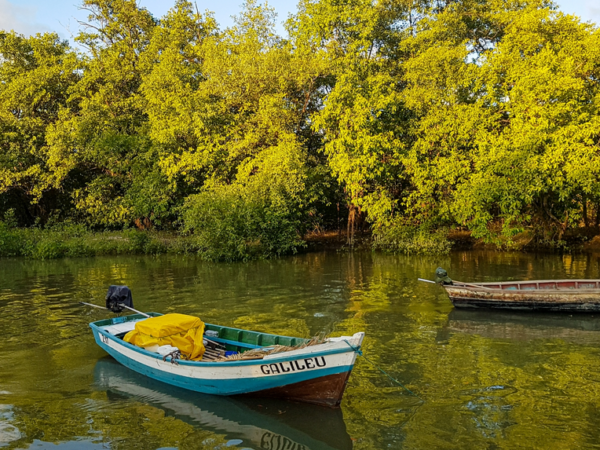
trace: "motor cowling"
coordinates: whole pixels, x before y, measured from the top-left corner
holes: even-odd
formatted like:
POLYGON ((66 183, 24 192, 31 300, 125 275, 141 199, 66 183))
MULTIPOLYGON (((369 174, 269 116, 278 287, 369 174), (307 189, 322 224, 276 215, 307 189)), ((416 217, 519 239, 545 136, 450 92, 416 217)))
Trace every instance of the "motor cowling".
POLYGON ((111 285, 107 293, 106 298, 106 308, 110 310, 115 313, 119 313, 123 311, 123 305, 128 307, 133 308, 133 303, 131 291, 128 286, 122 285, 111 285))
POLYGON ((451 285, 454 283, 453 282, 448 275, 446 270, 440 267, 439 266, 436 270, 435 275, 435 282, 444 285, 451 285))

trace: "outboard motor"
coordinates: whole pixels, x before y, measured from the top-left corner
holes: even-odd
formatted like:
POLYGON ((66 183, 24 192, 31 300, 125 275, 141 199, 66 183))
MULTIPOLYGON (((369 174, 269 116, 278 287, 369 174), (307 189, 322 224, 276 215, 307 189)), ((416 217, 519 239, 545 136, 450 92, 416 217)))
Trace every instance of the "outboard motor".
POLYGON ((452 285, 453 283, 452 279, 450 279, 445 269, 439 267, 439 268, 436 269, 435 276, 435 282, 444 285, 452 285))
POLYGON ((115 313, 121 313, 124 308, 120 305, 122 304, 131 308, 133 308, 133 303, 131 291, 127 286, 121 285, 111 285, 107 293, 106 298, 106 308, 110 310, 115 313))

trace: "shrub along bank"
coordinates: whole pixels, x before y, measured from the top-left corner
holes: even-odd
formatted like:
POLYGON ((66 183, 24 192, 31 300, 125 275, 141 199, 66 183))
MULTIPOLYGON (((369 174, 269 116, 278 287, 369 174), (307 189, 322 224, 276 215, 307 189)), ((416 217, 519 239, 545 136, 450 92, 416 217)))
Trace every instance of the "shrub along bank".
POLYGON ((90 231, 79 225, 68 225, 46 229, 34 228, 11 228, 4 222, 0 222, 0 257, 22 256, 35 259, 54 259, 66 257, 84 257, 106 255, 133 254, 148 254, 171 253, 177 254, 194 253, 199 250, 194 238, 162 232, 152 232, 133 230, 96 232, 90 231))
POLYGON ((278 224, 274 217, 270 228, 261 221, 248 220, 245 209, 240 210, 233 210, 224 215, 229 219, 224 223, 208 223, 204 230, 193 234, 159 231, 142 231, 134 229, 115 231, 92 231, 81 225, 63 224, 45 228, 19 228, 11 226, 4 221, 0 221, 0 257, 24 257, 41 260, 68 257, 87 257, 107 255, 142 254, 196 254, 208 261, 227 261, 261 259, 304 251, 361 249, 416 254, 447 254, 453 245, 448 239, 447 230, 442 230, 432 233, 405 227, 396 230, 395 234, 373 235, 367 232, 356 236, 353 243, 349 245, 345 234, 331 233, 320 235, 316 233, 302 239, 296 235, 293 240, 288 236, 280 236, 272 230, 278 224), (294 242, 294 247, 287 246, 288 242, 294 242))
MULTIPOLYGON (((81 225, 63 224, 45 228, 21 228, 13 227, 5 221, 0 221, 0 257, 24 257, 43 260, 67 257, 88 257, 108 255, 143 254, 147 255, 166 254, 195 254, 208 261, 226 261, 262 259, 301 252, 329 250, 346 251, 353 250, 376 251, 414 255, 438 255, 447 254, 452 250, 479 249, 525 251, 539 250, 569 252, 575 251, 598 252, 600 248, 599 230, 595 227, 579 229, 580 233, 569 233, 559 243, 553 242, 541 243, 532 238, 533 232, 525 232, 509 242, 491 244, 476 238, 468 231, 443 229, 428 230, 405 226, 390 228, 381 234, 364 231, 355 235, 350 245, 346 234, 341 232, 307 233, 302 239, 295 234, 293 247, 282 246, 277 242, 280 237, 260 221, 247 221, 248 217, 240 218, 246 210, 224 213, 230 223, 211 224, 198 233, 186 233, 129 229, 108 231, 92 231, 81 225), (265 227, 267 232, 260 233, 265 227)), ((284 236, 284 243, 288 242, 289 236, 284 236)))

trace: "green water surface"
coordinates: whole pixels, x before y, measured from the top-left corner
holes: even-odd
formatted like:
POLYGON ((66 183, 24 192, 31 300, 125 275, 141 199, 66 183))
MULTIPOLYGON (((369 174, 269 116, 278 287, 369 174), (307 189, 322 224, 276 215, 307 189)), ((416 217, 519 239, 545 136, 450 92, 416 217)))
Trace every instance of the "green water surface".
POLYGON ((432 278, 436 267, 444 266, 452 277, 463 281, 484 281, 559 278, 600 278, 598 256, 470 252, 439 258, 396 256, 366 253, 351 254, 315 253, 277 260, 235 264, 209 264, 192 257, 111 257, 50 261, 0 260, 0 447, 11 449, 264 449, 268 450, 369 449, 572 449, 600 447, 600 316, 456 311, 440 287, 417 282, 417 277, 432 278), (111 314, 78 305, 79 300, 102 304, 109 284, 127 284, 132 290, 136 309, 197 315, 207 322, 306 338, 324 331, 333 337, 365 330, 364 355, 420 396, 415 398, 387 378, 364 359, 358 358, 340 410, 286 402, 247 398, 221 398, 189 392, 146 379, 115 363, 96 345, 87 324, 111 314))

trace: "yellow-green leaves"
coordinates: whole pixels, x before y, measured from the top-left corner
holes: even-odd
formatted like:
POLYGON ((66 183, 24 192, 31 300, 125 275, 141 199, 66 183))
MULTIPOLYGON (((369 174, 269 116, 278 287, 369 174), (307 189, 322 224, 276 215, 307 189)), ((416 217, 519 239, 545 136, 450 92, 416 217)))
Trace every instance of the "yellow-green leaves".
POLYGON ((599 36, 597 29, 554 11, 543 2, 527 4, 490 2, 484 9, 468 2, 458 3, 424 21, 423 30, 408 42, 413 54, 405 65, 408 88, 404 93, 407 105, 419 116, 417 138, 404 162, 414 187, 407 201, 408 213, 419 220, 430 218, 467 226, 478 236, 493 240, 498 236, 510 237, 525 227, 534 227, 548 239, 559 238, 569 226, 577 225, 582 218, 582 203, 591 200, 597 205, 599 199, 597 144, 598 90, 598 66, 593 55, 598 54, 599 36))
POLYGON ((0 32, 0 212, 13 207, 21 223, 30 224, 53 213, 101 228, 133 225, 184 228, 197 234, 214 259, 245 258, 254 251, 267 255, 296 250, 306 229, 343 226, 339 216, 348 212, 350 224, 362 215, 375 231, 382 245, 410 237, 418 247, 431 229, 458 226, 469 228, 478 237, 509 243, 512 235, 531 227, 539 239, 560 240, 567 229, 598 222, 600 203, 600 90, 600 35, 597 28, 562 14, 547 0, 376 1, 364 0, 301 0, 297 13, 286 22, 287 37, 277 36, 275 12, 265 4, 248 0, 230 28, 220 29, 210 12, 200 12, 190 0, 176 0, 171 10, 158 21, 134 0, 82 0, 90 16, 76 40, 88 49, 78 55, 52 34, 28 38, 0 32), (231 247, 221 255, 217 245, 230 239, 231 247))
POLYGON ((503 221, 503 232, 509 235, 527 226, 534 226, 541 232, 549 232, 548 238, 560 238, 567 228, 582 221, 582 203, 590 200, 597 204, 600 199, 598 140, 598 119, 600 111, 598 78, 600 69, 594 56, 600 51, 600 33, 588 25, 579 23, 575 18, 556 13, 547 8, 538 9, 530 7, 514 17, 506 28, 502 39, 481 65, 481 77, 485 90, 474 107, 488 113, 475 138, 476 150, 471 158, 473 174, 469 181, 459 185, 455 212, 458 219, 467 223, 481 236, 493 237, 489 226, 490 214, 503 221))
MULTIPOLYGON (((18 206, 22 214, 35 214, 32 204, 40 201, 45 196, 50 203, 60 201, 60 182, 55 179, 48 163, 49 155, 47 131, 59 118, 61 110, 66 107, 70 91, 80 78, 81 62, 65 41, 61 41, 56 34, 45 34, 26 38, 13 32, 0 32, 0 193, 9 208, 18 206)), ((50 211, 42 211, 42 216, 50 211)))

